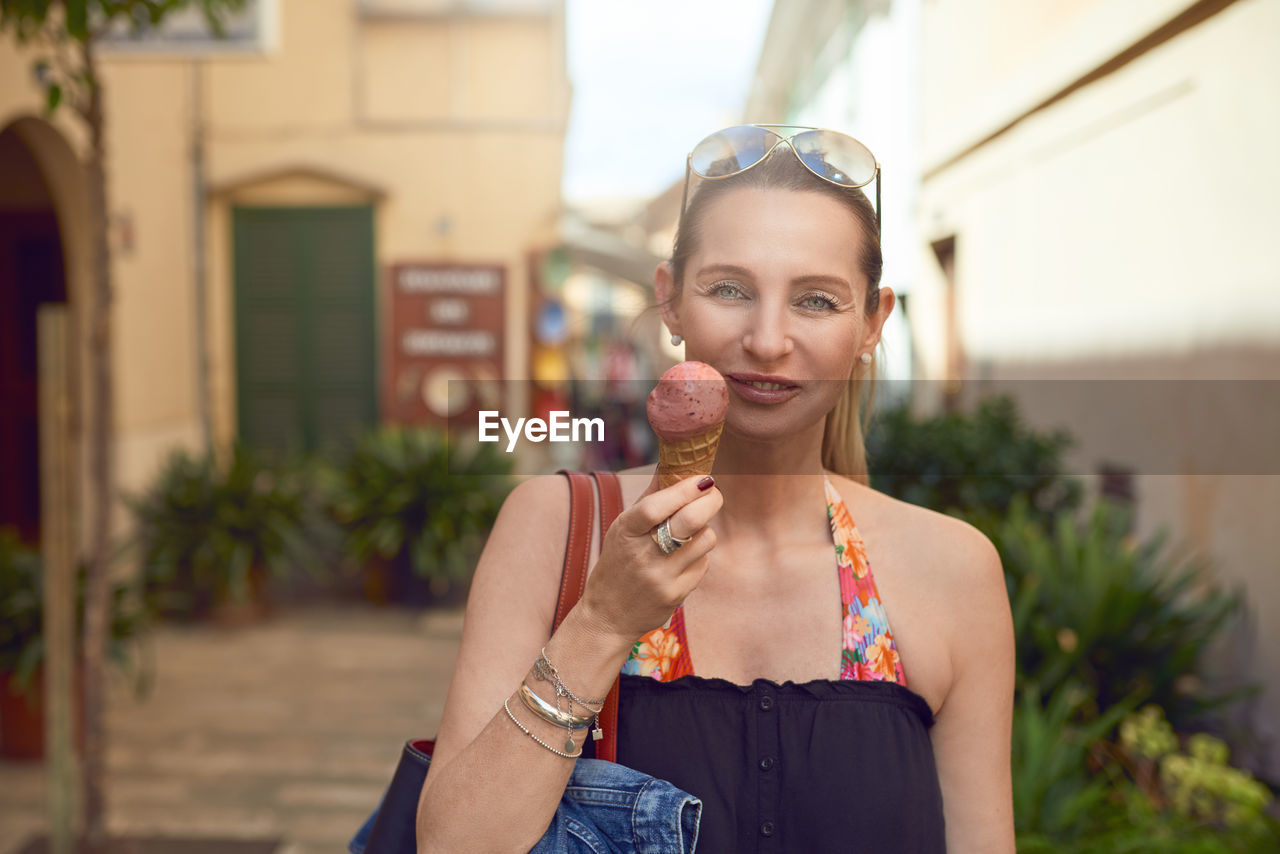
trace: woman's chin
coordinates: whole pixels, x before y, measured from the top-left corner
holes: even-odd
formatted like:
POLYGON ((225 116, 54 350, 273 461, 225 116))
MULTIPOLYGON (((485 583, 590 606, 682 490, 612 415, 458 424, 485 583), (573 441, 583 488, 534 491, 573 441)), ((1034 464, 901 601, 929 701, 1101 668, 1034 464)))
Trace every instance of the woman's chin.
POLYGON ((820 447, 825 418, 814 423, 798 424, 794 418, 779 418, 757 417, 736 419, 732 414, 726 422, 721 443, 722 450, 726 442, 749 445, 752 454, 778 452, 793 455, 807 446, 806 437, 813 437, 809 440, 820 447))

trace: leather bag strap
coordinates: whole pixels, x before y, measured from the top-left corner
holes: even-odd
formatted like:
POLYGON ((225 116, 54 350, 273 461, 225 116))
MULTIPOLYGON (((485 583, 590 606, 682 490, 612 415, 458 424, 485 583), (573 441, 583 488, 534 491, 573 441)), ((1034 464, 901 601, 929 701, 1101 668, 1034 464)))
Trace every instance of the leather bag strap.
MULTIPOLYGON (((565 561, 553 632, 584 592, 593 528, 593 513, 596 503, 593 494, 592 477, 597 485, 601 519, 601 539, 622 509, 621 487, 616 474, 609 472, 593 472, 590 478, 582 473, 559 470, 568 479, 570 487, 570 523, 567 537, 565 561)), ((596 758, 616 762, 619 679, 616 678, 600 714, 600 722, 603 733, 602 739, 594 745, 596 758)))
MULTIPOLYGON (((620 683, 620 676, 615 681, 608 694, 600 715, 600 724, 604 733, 601 741, 596 744, 596 757, 611 762, 617 762, 616 754, 618 723, 618 710, 620 683)), ((604 534, 622 509, 622 499, 619 479, 615 473, 597 471, 592 473, 599 487, 601 510, 601 539, 603 543, 604 534)))
POLYGON ((553 628, 553 633, 581 596, 585 586, 593 526, 594 502, 591 481, 586 474, 561 470, 568 480, 570 488, 570 519, 566 547, 565 559, 553 628))

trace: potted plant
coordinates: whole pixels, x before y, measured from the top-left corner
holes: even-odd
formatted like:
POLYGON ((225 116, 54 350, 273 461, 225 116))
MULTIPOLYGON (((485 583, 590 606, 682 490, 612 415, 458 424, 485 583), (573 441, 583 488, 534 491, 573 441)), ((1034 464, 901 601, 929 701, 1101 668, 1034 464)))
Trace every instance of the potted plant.
MULTIPOLYGON (((12 529, 0 528, 0 756, 37 759, 44 756, 43 623, 43 566, 39 552, 23 543, 12 529)), ((145 620, 134 591, 127 584, 117 584, 113 586, 108 654, 113 662, 126 671, 135 664, 134 645, 140 641, 145 620)), ((77 575, 75 625, 79 629, 83 619, 85 573, 82 566, 77 575)), ((149 684, 148 673, 140 667, 134 670, 135 688, 141 694, 149 684)), ((80 690, 82 667, 76 663, 74 685, 80 690)), ((77 746, 82 744, 83 732, 77 719, 75 727, 77 746)))
POLYGON ((146 599, 154 611, 169 616, 212 617, 222 622, 237 623, 263 618, 271 609, 270 582, 294 571, 316 574, 326 565, 324 546, 332 540, 309 474, 300 464, 267 464, 247 448, 237 445, 224 465, 209 451, 199 454, 175 450, 146 493, 128 500, 135 519, 134 543, 140 557, 146 599))
POLYGON ((444 596, 451 588, 460 596, 488 532, 511 485, 509 459, 489 445, 452 444, 443 430, 388 426, 360 437, 344 462, 327 473, 329 511, 345 531, 346 553, 364 569, 369 597, 421 604, 444 596))
POLYGON ((1001 556, 1009 592, 1018 651, 1018 686, 1033 682, 1051 690, 1070 678, 1087 686, 1101 711, 1128 697, 1162 706, 1177 725, 1189 725, 1232 702, 1257 692, 1256 685, 1218 692, 1205 679, 1205 655, 1241 606, 1241 596, 1212 585, 1205 561, 1184 549, 1167 549, 1168 534, 1164 530, 1139 543, 1128 532, 1128 508, 1101 500, 1083 521, 1061 513, 1049 529, 1036 522, 1025 497, 1017 497, 1001 524, 987 531, 1001 556))

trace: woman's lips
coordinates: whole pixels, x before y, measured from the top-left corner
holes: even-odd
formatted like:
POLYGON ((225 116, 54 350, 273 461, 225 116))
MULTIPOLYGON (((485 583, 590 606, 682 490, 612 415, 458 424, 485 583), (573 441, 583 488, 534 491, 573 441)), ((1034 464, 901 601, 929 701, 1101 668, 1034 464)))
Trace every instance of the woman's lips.
POLYGON ((790 383, 784 378, 743 375, 726 375, 730 387, 740 398, 754 403, 767 404, 778 404, 790 399, 799 393, 800 387, 790 383))

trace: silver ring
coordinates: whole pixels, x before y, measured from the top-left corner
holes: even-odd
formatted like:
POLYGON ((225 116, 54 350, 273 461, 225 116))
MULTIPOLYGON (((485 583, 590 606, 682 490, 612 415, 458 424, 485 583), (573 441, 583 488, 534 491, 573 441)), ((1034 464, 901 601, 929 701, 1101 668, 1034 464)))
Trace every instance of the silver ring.
POLYGON ((680 538, 675 537, 671 532, 668 517, 650 534, 654 541, 665 555, 670 555, 677 549, 692 539, 692 537, 680 538))

